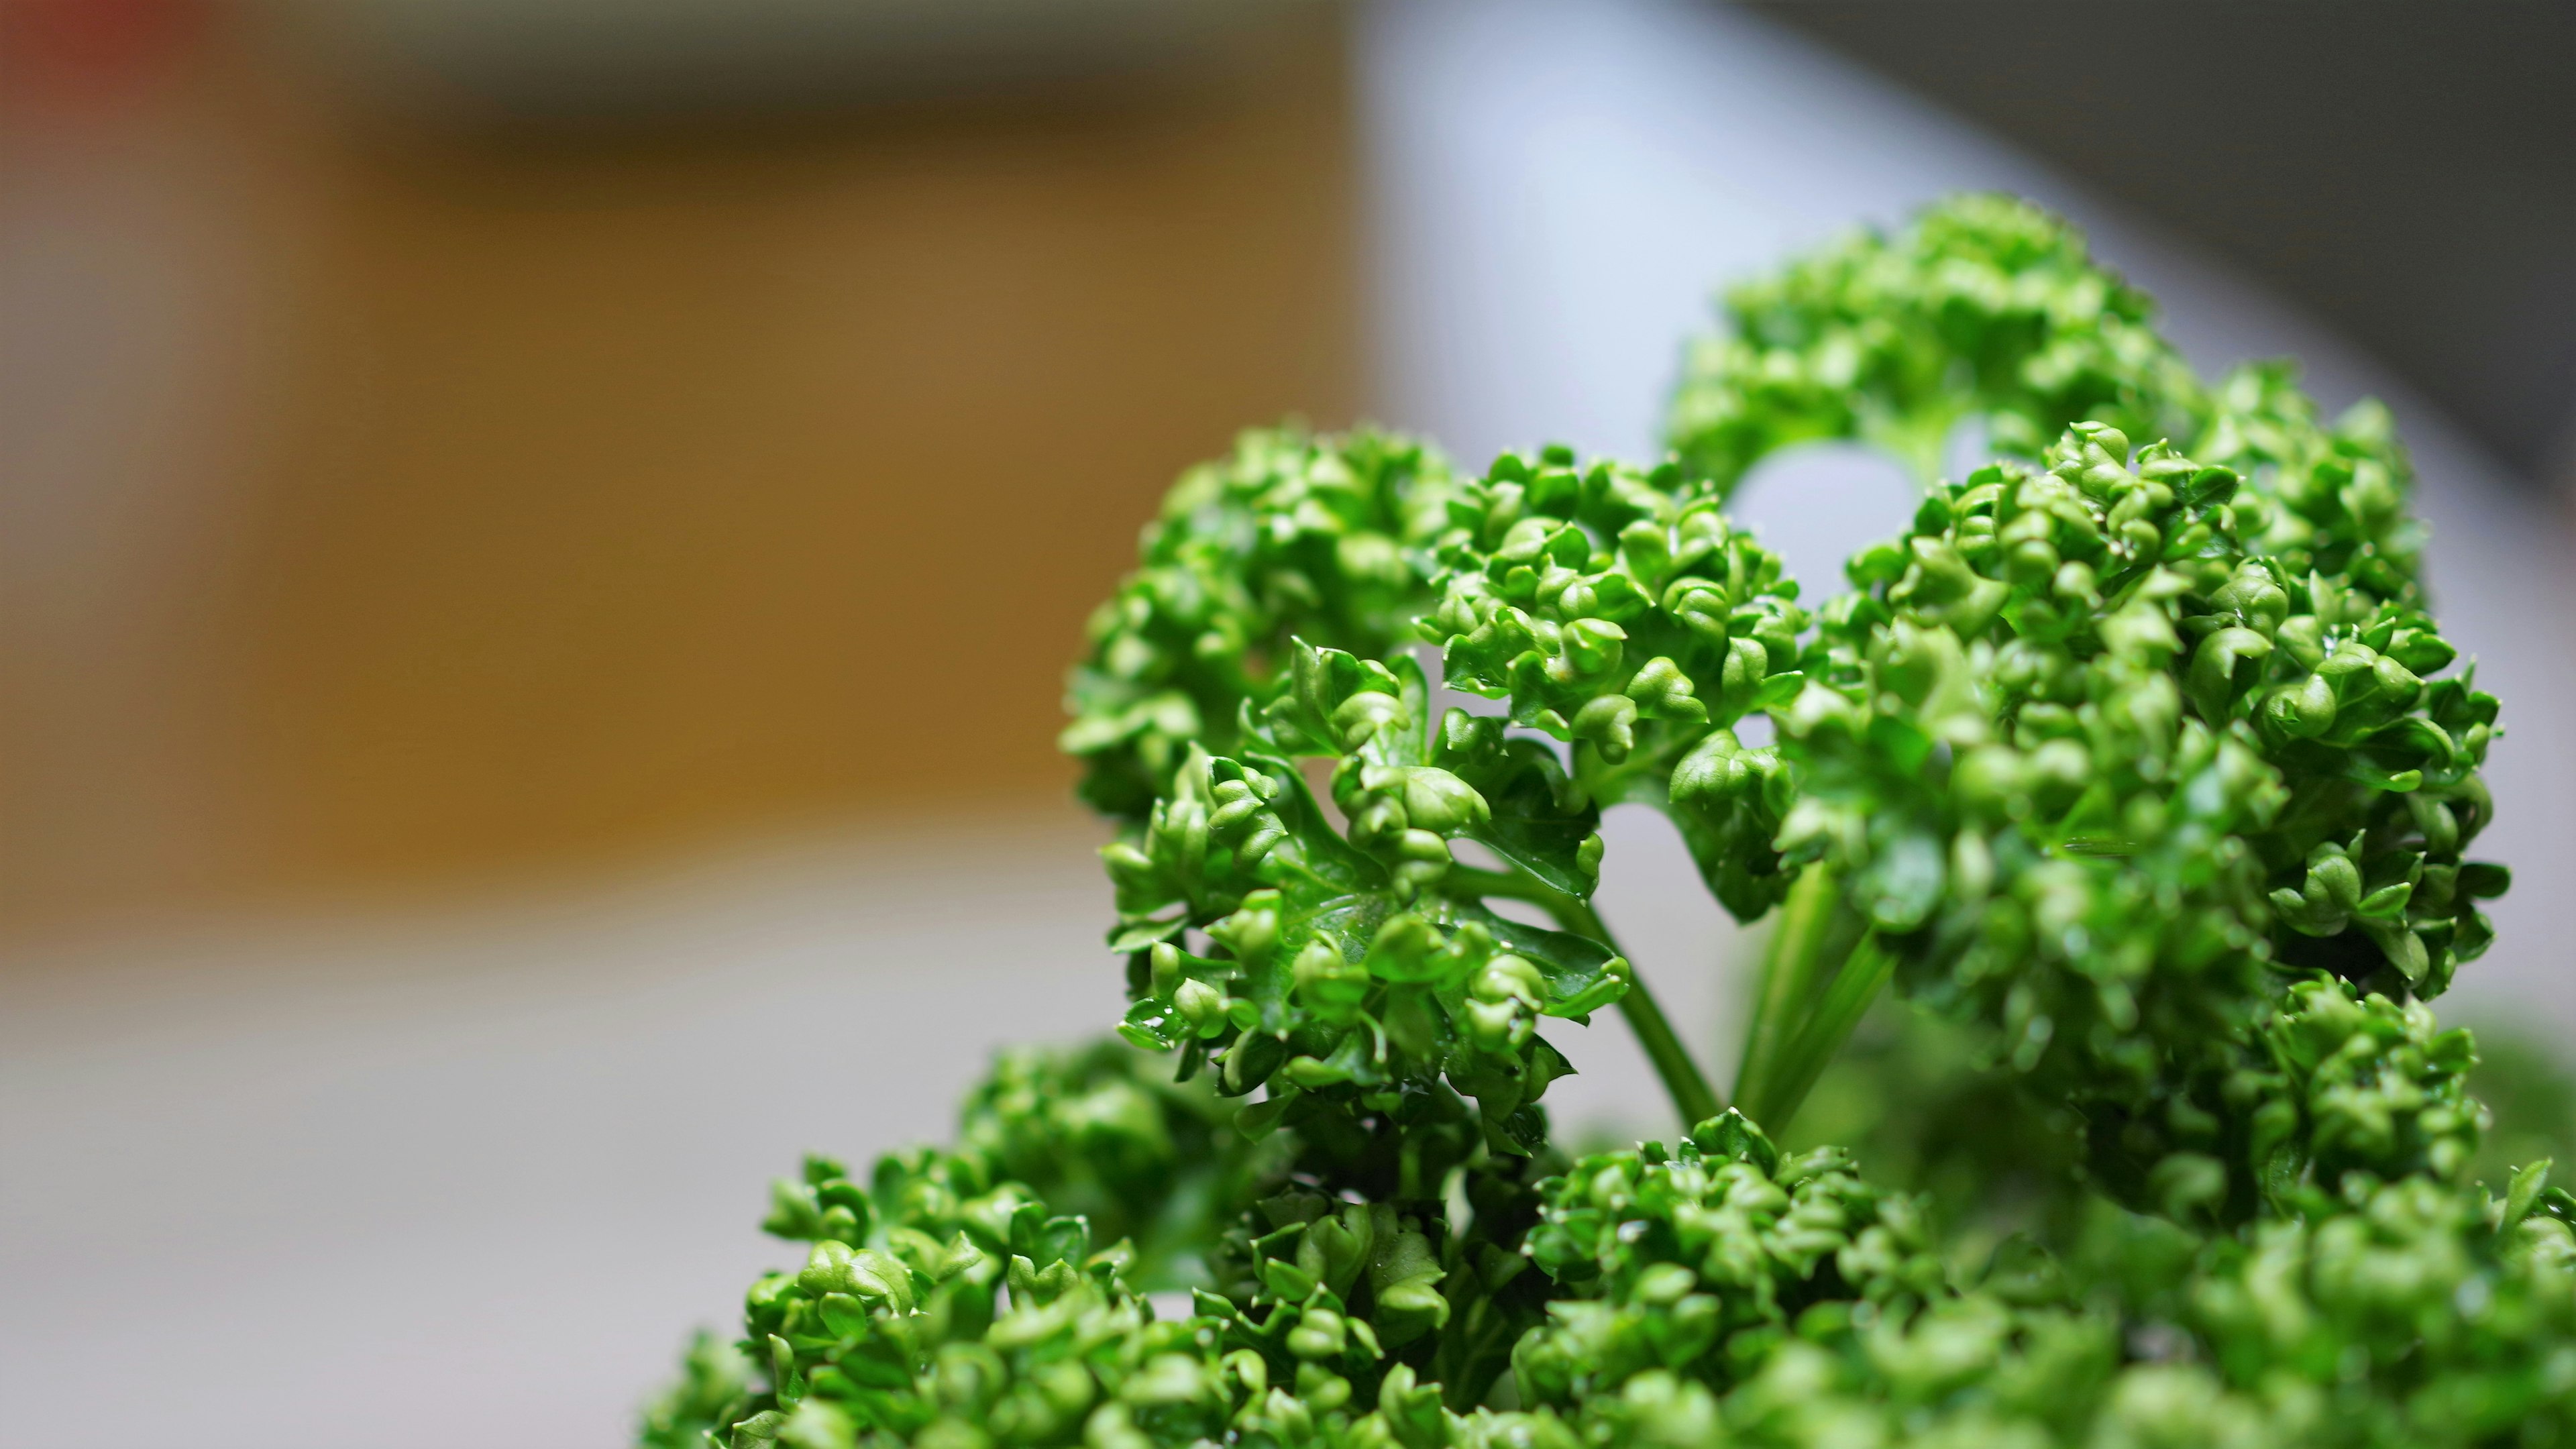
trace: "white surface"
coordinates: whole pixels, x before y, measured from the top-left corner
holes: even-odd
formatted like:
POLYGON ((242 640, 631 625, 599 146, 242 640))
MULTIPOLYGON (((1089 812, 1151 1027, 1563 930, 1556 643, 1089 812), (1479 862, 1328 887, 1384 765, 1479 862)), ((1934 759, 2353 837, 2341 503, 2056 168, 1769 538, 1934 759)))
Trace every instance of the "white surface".
POLYGON ((128 1446, 616 1444, 692 1324, 728 1322, 752 1273, 794 1257, 756 1232, 768 1183, 809 1147, 855 1156, 947 1132, 957 1095, 996 1045, 1083 1033, 1120 1009, 1118 976, 1099 948, 1100 891, 1084 830, 1025 828, 987 838, 897 839, 805 851, 478 915, 237 926, 5 962, 0 987, 0 1444, 128 1446))

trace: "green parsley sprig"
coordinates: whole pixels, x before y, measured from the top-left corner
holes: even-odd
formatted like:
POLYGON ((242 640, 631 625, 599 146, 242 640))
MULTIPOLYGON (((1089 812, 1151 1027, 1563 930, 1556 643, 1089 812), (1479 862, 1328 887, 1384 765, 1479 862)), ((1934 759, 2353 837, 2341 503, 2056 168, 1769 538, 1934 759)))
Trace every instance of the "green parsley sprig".
POLYGON ((1968 196, 1734 292, 1722 331, 1691 349, 1664 464, 1640 468, 1548 447, 1463 476, 1422 444, 1378 434, 1256 433, 1179 484, 1074 676, 1065 744, 1120 837, 1105 849, 1129 1004, 1114 1041, 1005 1056, 971 1096, 957 1147, 889 1155, 862 1179, 822 1157, 776 1188, 769 1227, 807 1257, 753 1285, 737 1347, 701 1340, 640 1431, 651 1448, 1591 1449, 1595 1446, 2497 1446, 2576 1442, 2576 1202, 2543 1161, 2473 1183, 2488 1114, 2467 1092, 2476 1046, 2428 1005, 2485 948, 2504 869, 2469 855, 2494 806, 2479 774, 2500 717, 2428 610, 2407 458, 2375 405, 2324 422, 2284 365, 2253 365, 2204 387, 2154 329, 2151 305, 2027 202, 1968 196), (1721 905, 1769 932, 1730 1108, 1720 1102, 1593 909, 1607 806, 1665 811, 1721 905), (1925 482, 1908 527, 1848 562, 1849 591, 1817 601, 1722 510, 1729 489, 1781 448, 1832 437, 1889 449, 1925 482), (1538 1101, 1569 1065, 1546 1035, 1614 1005, 1632 1022, 1688 1133, 1569 1159, 1538 1101), (1894 1191, 1846 1146, 1775 1146, 1838 1058, 1845 1092, 1896 1092, 1870 1141, 1944 1197, 1894 1191), (1872 1011, 1946 1022, 1950 1052, 1931 1068, 1843 1051, 1872 1011), (1996 460, 1955 481, 1939 476, 1960 424, 1979 421, 1996 460))

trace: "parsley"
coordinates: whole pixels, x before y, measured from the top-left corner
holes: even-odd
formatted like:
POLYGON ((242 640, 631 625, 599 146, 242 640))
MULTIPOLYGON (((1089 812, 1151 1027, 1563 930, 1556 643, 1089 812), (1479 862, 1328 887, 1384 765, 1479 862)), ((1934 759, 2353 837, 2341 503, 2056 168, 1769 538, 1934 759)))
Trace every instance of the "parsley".
POLYGON ((1113 1038, 1073 1051, 1008 1053, 970 1099, 957 1146, 886 1157, 863 1180, 821 1157, 776 1188, 768 1227, 808 1256, 753 1285, 737 1351, 702 1340, 641 1431, 647 1446, 1319 1446, 1396 1449, 1641 1445, 2529 1445, 2576 1442, 2576 1202, 2541 1161, 2473 1182, 2488 1114, 2467 1092, 2475 1045, 2428 1006, 2485 947, 2505 870, 2470 853, 2494 806, 2479 776, 2499 715, 2427 608, 2406 456, 2375 405, 2326 422, 2280 364, 2201 383, 2156 332, 2149 301, 2093 262, 2065 223, 2008 198, 1959 197, 1894 236, 1861 235, 1732 294, 1721 332, 1692 346, 1661 465, 1509 453, 1470 477, 1419 441, 1258 431, 1178 485, 1074 674, 1064 744, 1120 838, 1104 849, 1130 1005, 1113 1038), (1600 810, 1630 802, 1668 813, 1720 903, 1771 928, 1732 1106, 1723 1107, 1589 903, 1604 866, 1600 810), (1895 452, 1925 480, 1910 526, 1848 562, 1849 590, 1816 604, 1724 510, 1728 490, 1761 457, 1809 438, 1855 438, 1895 452), (1548 1035, 1615 1007, 1638 1033, 1689 1133, 1573 1160, 1552 1139, 1540 1099, 1569 1068, 1548 1035), (1817 1082, 1853 1141, 1782 1148, 1817 1082), (1981 419, 1996 460, 1953 481, 1938 474, 1955 427, 1981 419), (1421 645, 1489 712, 1437 708, 1421 645), (1872 1177, 1872 1153, 1924 1191, 1872 1177))

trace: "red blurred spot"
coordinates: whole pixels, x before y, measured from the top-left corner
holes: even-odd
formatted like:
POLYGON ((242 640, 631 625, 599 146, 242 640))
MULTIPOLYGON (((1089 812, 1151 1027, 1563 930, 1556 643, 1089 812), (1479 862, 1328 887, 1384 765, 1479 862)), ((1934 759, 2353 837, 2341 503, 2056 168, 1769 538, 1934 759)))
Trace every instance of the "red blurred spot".
POLYGON ((54 112, 91 110, 131 100, 153 90, 177 70, 175 62, 197 46, 206 34, 207 0, 0 0, 0 103, 12 110, 54 112))

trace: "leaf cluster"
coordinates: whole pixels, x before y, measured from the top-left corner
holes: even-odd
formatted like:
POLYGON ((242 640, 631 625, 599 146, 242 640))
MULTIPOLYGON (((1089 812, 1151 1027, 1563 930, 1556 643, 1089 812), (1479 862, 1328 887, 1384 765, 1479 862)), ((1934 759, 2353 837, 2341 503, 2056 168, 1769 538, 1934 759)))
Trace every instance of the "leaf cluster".
POLYGON ((1175 485, 1140 545, 1140 566, 1091 617, 1089 651, 1071 678, 1062 748, 1083 763, 1082 798, 1113 818, 1140 818, 1164 789, 1194 743, 1221 754, 1231 749, 1241 701, 1265 702, 1284 674, 1289 640, 1300 637, 1378 658, 1404 636, 1429 566, 1424 550, 1441 526, 1452 470, 1440 453, 1417 441, 1370 430, 1330 439, 1287 428, 1245 432, 1228 458, 1195 467, 1175 485))
POLYGON ((2373 404, 2326 422, 2283 365, 2252 365, 2205 386, 2156 332, 2148 299, 2093 262, 2072 228, 2021 201, 1971 196, 1937 205, 1896 236, 1857 236, 1732 294, 1722 329, 1690 350, 1665 462, 1644 468, 1546 447, 1464 476, 1423 444, 1378 433, 1257 432, 1177 486, 1074 674, 1065 744, 1119 837, 1103 849, 1129 1000, 1115 1042, 1003 1057, 971 1097, 957 1146, 888 1156, 862 1182, 824 1158, 777 1188, 770 1230, 807 1246, 804 1266, 755 1283, 738 1353, 701 1343, 642 1429, 649 1446, 1535 1449, 1620 1445, 2390 1446, 2576 1444, 2576 1200, 2536 1164, 2481 1168, 2489 1114, 2468 1092, 2477 1048, 2429 1007, 2493 936, 2480 907, 2509 877, 2470 853, 2494 808, 2480 775, 2500 714, 2428 610, 2407 457, 2373 404), (1604 865, 1601 811, 1634 803, 1669 815, 1719 903, 1769 930, 1732 1106, 1724 1108, 1591 903, 1604 865), (1846 591, 1816 603, 1723 508, 1734 483, 1782 447, 1832 437, 1892 450, 1925 479, 1907 528, 1849 560, 1846 591), (1633 1029, 1689 1133, 1570 1161, 1555 1145, 1540 1098, 1571 1067, 1548 1035, 1609 1009, 1633 1029), (1852 1140, 1777 1147, 1817 1082, 1852 1140), (1955 481, 1938 468, 1969 419, 1997 456, 1955 481))

